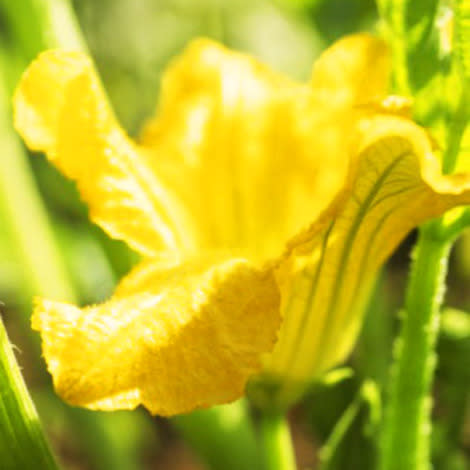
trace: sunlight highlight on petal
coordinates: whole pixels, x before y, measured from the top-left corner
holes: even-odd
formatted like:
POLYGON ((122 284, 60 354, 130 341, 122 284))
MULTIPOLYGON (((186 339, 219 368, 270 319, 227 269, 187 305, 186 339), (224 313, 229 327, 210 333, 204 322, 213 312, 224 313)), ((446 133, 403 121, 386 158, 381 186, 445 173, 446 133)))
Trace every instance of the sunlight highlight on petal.
POLYGON ((212 41, 196 39, 170 66, 164 74, 158 113, 146 126, 142 135, 142 145, 151 146, 156 155, 155 172, 178 194, 197 222, 203 249, 229 248, 245 256, 262 261, 278 255, 283 249, 286 240, 305 227, 329 204, 343 184, 349 162, 349 147, 353 110, 345 111, 325 106, 309 86, 294 83, 277 75, 250 57, 231 51, 212 41))

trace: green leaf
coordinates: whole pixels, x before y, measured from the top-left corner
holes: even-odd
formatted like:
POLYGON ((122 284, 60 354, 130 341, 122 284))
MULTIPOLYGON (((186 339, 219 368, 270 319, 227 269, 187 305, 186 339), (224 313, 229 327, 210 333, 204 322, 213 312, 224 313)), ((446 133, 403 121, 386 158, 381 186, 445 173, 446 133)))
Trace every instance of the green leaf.
POLYGON ((42 431, 36 411, 27 390, 17 364, 2 322, 0 320, 0 460, 2 470, 56 470, 57 466, 42 431))

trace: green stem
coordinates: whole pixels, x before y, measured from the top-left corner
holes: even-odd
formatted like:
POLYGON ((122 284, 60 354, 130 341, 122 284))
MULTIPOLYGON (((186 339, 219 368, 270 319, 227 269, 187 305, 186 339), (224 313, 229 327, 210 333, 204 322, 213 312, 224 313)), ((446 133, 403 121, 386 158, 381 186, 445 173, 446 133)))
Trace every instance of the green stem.
POLYGON ((430 392, 436 360, 435 347, 439 324, 439 312, 443 299, 444 285, 451 242, 438 236, 440 224, 440 220, 426 224, 421 228, 418 241, 415 249, 406 299, 400 335, 395 350, 395 361, 391 379, 391 395, 389 399, 383 433, 381 460, 381 470, 430 470, 430 441, 431 425, 430 421, 431 401, 430 392))
POLYGON ((296 468, 294 452, 290 433, 287 421, 284 414, 277 412, 264 411, 261 417, 261 422, 260 429, 261 431, 266 470, 295 470, 296 468))
POLYGON ((331 468, 332 459, 347 432, 350 428, 360 409, 362 398, 362 394, 360 390, 359 392, 351 403, 346 409, 337 422, 333 430, 321 450, 320 455, 321 465, 319 470, 329 470, 331 468))
POLYGON ((262 461, 252 424, 250 413, 246 400, 242 399, 233 403, 216 407, 206 410, 197 410, 188 415, 183 415, 175 417, 171 420, 174 425, 209 468, 229 470, 260 470, 262 466, 262 461))
POLYGON ((57 470, 56 463, 42 432, 36 411, 27 391, 6 334, 3 324, 0 320, 0 441, 1 468, 7 470, 23 469, 28 470, 57 470))

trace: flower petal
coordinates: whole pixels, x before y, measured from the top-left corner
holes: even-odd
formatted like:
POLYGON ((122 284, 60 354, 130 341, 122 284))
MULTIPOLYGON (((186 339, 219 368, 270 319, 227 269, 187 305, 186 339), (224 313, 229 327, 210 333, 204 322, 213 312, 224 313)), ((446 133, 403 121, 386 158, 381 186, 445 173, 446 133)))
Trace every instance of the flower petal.
POLYGON ((365 33, 348 36, 336 42, 322 54, 320 58, 314 64, 311 82, 312 91, 326 106, 346 109, 354 106, 371 104, 380 100, 387 95, 390 69, 390 58, 385 42, 371 35, 365 33))
POLYGON ((150 146, 159 157, 155 159, 156 173, 175 190, 198 222, 203 246, 208 247, 230 247, 248 257, 264 260, 277 255, 282 251, 286 240, 309 224, 329 204, 343 184, 349 163, 349 144, 354 112, 325 106, 308 85, 298 85, 277 75, 251 57, 231 51, 209 40, 195 40, 169 67, 163 78, 158 116, 147 125, 142 137, 143 145, 150 146))
POLYGON ((211 263, 201 262, 171 267, 147 262, 141 265, 124 280, 115 298, 102 305, 81 309, 67 304, 38 299, 33 317, 33 327, 42 333, 43 351, 57 391, 64 399, 72 404, 101 410, 130 409, 142 404, 154 414, 169 415, 187 412, 195 408, 228 402, 241 396, 248 376, 260 369, 260 355, 272 349, 280 322, 278 288, 271 272, 256 270, 244 260, 232 259, 211 267, 211 263))
POLYGON ((31 149, 45 152, 50 160, 68 177, 77 181, 81 195, 90 207, 90 217, 113 237, 125 240, 136 250, 147 255, 154 255, 162 249, 185 249, 192 243, 190 227, 183 209, 150 169, 147 156, 133 144, 119 127, 108 105, 90 60, 79 52, 47 51, 39 56, 24 74, 14 98, 15 110, 15 125, 31 149))
POLYGON ((398 117, 383 115, 373 115, 360 121, 361 136, 357 159, 350 173, 350 186, 309 230, 292 240, 288 258, 280 267, 277 275, 281 290, 284 321, 280 331, 280 338, 272 355, 267 358, 265 366, 265 379, 279 385, 275 395, 278 402, 285 404, 294 401, 310 382, 343 360, 350 351, 356 339, 371 285, 379 268, 408 232, 424 221, 441 214, 449 208, 470 202, 470 175, 441 176, 438 159, 432 152, 429 139, 423 130, 409 121, 398 117))

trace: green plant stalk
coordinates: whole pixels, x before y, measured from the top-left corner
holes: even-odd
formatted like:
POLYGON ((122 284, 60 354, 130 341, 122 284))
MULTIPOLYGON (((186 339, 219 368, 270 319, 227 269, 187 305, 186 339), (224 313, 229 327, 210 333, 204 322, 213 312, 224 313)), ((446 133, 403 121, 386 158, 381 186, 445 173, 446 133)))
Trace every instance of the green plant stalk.
POLYGON ((435 346, 439 325, 439 313, 443 298, 451 241, 440 236, 440 219, 424 225, 420 230, 418 242, 415 248, 406 298, 400 335, 394 351, 395 359, 391 380, 391 391, 383 431, 380 470, 430 470, 430 437, 431 431, 430 412, 432 403, 430 392, 436 360, 435 346))
MULTIPOLYGON (((380 470, 430 470, 431 408, 432 404, 431 389, 436 359, 435 346, 439 323, 439 314, 444 292, 448 258, 452 242, 468 222, 468 212, 464 211, 460 218, 447 225, 444 218, 428 223, 421 228, 419 238, 415 248, 400 334, 395 346, 394 354, 395 358, 391 376, 391 392, 387 406, 381 440, 380 470)), ((431 43, 437 4, 436 0, 379 0, 380 11, 387 25, 392 49, 395 92, 403 94, 421 90, 412 85, 420 83, 416 79, 420 73, 420 53, 431 43)), ((466 123, 468 96, 464 90, 448 124, 447 144, 443 157, 443 170, 446 174, 454 169, 466 123)), ((442 66, 435 56, 432 68, 427 71, 428 77, 438 72, 442 66)))
POLYGON ((283 412, 273 411, 272 412, 263 410, 261 415, 260 428, 261 436, 263 447, 265 466, 265 470, 296 470, 295 457, 288 423, 283 412))
POLYGON ((57 470, 57 466, 42 431, 36 411, 28 393, 17 364, 2 322, 0 321, 0 424, 0 456, 1 468, 5 470, 21 469, 26 470, 57 470))

